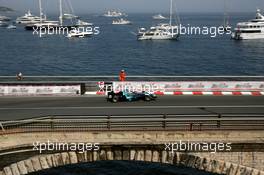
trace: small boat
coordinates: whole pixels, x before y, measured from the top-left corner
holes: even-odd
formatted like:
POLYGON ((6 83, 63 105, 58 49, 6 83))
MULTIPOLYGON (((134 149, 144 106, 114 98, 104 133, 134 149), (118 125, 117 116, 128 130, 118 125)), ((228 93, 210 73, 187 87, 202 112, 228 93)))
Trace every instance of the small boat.
POLYGON ((119 11, 113 10, 109 10, 111 11, 107 11, 107 13, 106 13, 102 16, 109 17, 118 17, 127 16, 127 15, 119 11))
POLYGON ((64 15, 63 13, 63 19, 78 19, 80 17, 72 14, 69 14, 65 13, 64 15))
POLYGON ((7 26, 7 29, 16 29, 17 27, 15 25, 11 24, 7 26))
POLYGON ((170 7, 170 18, 169 23, 165 23, 159 24, 155 26, 150 27, 149 31, 144 28, 141 28, 139 29, 137 37, 138 37, 138 40, 176 40, 179 36, 178 25, 173 25, 172 22, 172 14, 173 0, 171 0, 170 7))
POLYGON ((167 18, 160 14, 156 15, 154 15, 153 18, 154 19, 158 20, 167 19, 167 18))
POLYGON ((78 20, 76 24, 78 26, 92 26, 93 24, 94 23, 90 23, 80 20, 78 20))
POLYGON ((81 38, 88 37, 94 34, 92 33, 94 32, 91 32, 81 31, 77 29, 72 29, 74 30, 71 30, 67 36, 69 38, 78 37, 76 38, 81 38))
POLYGON ((11 18, 4 16, 0 16, 0 21, 10 21, 11 19, 11 18))
POLYGON ((112 22, 112 24, 117 25, 128 25, 132 24, 132 22, 128 20, 126 20, 122 18, 121 19, 115 20, 112 22))
POLYGON ((8 23, 4 21, 0 21, 0 27, 7 27, 8 25, 8 23))

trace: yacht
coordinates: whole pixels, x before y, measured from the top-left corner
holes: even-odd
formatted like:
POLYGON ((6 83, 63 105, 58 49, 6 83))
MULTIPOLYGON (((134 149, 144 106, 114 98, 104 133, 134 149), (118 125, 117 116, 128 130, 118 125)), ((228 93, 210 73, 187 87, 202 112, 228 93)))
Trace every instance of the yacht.
POLYGON ((89 23, 81 20, 79 19, 76 24, 78 26, 92 26, 93 24, 94 23, 89 23))
POLYGON ((80 38, 88 37, 94 34, 92 33, 94 32, 91 32, 81 31, 77 29, 74 29, 70 31, 67 36, 69 38, 77 37, 80 38))
POLYGON ((170 19, 169 23, 165 23, 159 24, 156 26, 151 27, 149 30, 147 30, 144 28, 139 29, 138 34, 138 40, 174 40, 178 38, 179 37, 178 26, 176 25, 172 25, 172 12, 173 0, 171 0, 170 11, 170 19))
POLYGON ((13 24, 11 24, 7 26, 7 29, 16 29, 17 27, 13 24))
POLYGON ((10 21, 12 19, 10 18, 5 16, 1 16, 0 14, 0 21, 10 21))
POLYGON ((121 18, 122 19, 114 20, 112 23, 112 24, 117 25, 128 25, 132 24, 132 22, 128 20, 121 18))
POLYGON ((156 15, 155 15, 151 18, 158 20, 167 19, 167 18, 160 14, 156 15))
POLYGON ((125 16, 127 15, 119 11, 113 10, 111 10, 109 11, 102 16, 109 17, 120 17, 125 16))
POLYGON ((8 25, 8 23, 4 21, 0 21, 0 27, 7 27, 8 25))
POLYGON ((16 19, 16 23, 21 24, 29 24, 41 22, 40 21, 41 18, 37 16, 31 14, 30 10, 23 16, 19 17, 16 19))
POLYGON ((64 19, 63 9, 62 0, 59 0, 59 10, 60 12, 59 21, 50 21, 46 20, 46 16, 44 20, 42 17, 43 16, 42 9, 42 5, 41 0, 39 0, 40 18, 40 22, 31 24, 26 26, 25 29, 28 30, 35 30, 50 29, 61 30, 65 30, 66 28, 71 29, 74 27, 77 27, 77 25, 65 25, 64 22, 65 17, 64 19))
POLYGON ((256 15, 255 19, 253 19, 247 22, 242 22, 238 23, 233 33, 232 34, 232 38, 236 40, 241 40, 258 39, 264 39, 264 17, 261 13, 259 9, 257 9, 256 15))
POLYGON ((65 13, 64 15, 63 13, 63 18, 66 19, 79 19, 79 16, 78 16, 71 14, 65 13))

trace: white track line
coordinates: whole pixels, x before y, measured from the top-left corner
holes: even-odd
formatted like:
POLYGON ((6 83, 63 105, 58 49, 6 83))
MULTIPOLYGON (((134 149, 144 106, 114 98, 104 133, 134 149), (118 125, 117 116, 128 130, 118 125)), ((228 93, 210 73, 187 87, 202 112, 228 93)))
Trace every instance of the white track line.
POLYGON ((93 107, 47 107, 29 108, 0 108, 0 110, 37 110, 52 109, 56 110, 61 109, 121 109, 119 108, 128 109, 153 109, 157 108, 161 109, 176 108, 202 108, 200 107, 207 108, 264 108, 264 105, 255 105, 229 106, 204 106, 200 105, 202 106, 103 106, 97 107, 99 106, 93 107))

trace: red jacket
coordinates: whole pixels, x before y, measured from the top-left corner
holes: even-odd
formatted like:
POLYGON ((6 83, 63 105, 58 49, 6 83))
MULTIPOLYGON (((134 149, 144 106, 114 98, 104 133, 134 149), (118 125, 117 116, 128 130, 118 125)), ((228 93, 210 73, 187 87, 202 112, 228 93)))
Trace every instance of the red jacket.
POLYGON ((120 72, 119 77, 120 82, 121 81, 125 81, 126 79, 126 73, 124 72, 120 72))

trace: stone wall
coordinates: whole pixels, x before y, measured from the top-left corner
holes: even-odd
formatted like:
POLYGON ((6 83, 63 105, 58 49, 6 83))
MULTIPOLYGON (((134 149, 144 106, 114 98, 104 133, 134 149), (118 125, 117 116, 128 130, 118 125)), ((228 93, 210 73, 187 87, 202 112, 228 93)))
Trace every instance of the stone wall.
POLYGON ((233 163, 211 159, 207 157, 199 157, 194 155, 183 153, 172 153, 165 151, 155 150, 133 149, 118 149, 106 148, 96 152, 87 152, 81 153, 71 152, 67 152, 45 155, 36 156, 10 165, 6 167, 1 171, 0 170, 0 175, 24 175, 29 173, 70 164, 75 164, 84 162, 88 162, 108 160, 126 160, 135 161, 158 162, 167 164, 171 164, 179 166, 184 166, 218 174, 235 175, 264 175, 264 172, 253 168, 251 168, 233 163))

